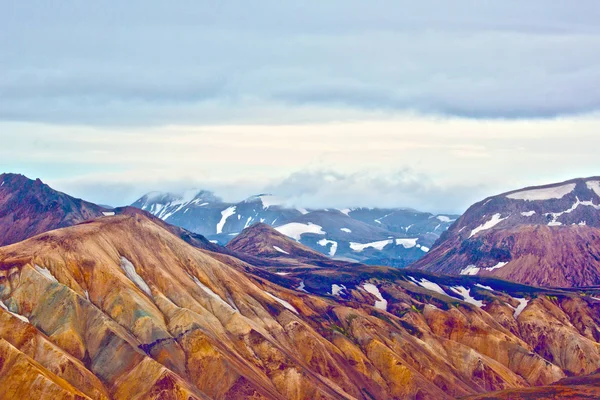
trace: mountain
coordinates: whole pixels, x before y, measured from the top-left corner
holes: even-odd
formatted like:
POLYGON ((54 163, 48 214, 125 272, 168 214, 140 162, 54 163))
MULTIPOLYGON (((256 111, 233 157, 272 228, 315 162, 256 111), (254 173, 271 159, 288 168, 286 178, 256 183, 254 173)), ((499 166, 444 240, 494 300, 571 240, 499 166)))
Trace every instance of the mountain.
POLYGON ((272 195, 260 195, 251 197, 237 204, 225 203, 211 192, 202 190, 197 192, 192 191, 182 195, 157 192, 149 193, 132 204, 132 206, 147 211, 171 224, 179 226, 193 232, 201 234, 207 237, 218 239, 225 243, 231 238, 231 234, 236 234, 252 224, 258 222, 273 224, 280 220, 284 222, 302 214, 299 210, 282 208, 278 204, 278 200, 272 195))
POLYGON ((18 242, 45 231, 77 224, 83 221, 99 217, 110 210, 75 198, 54 190, 39 180, 31 180, 22 175, 14 174, 0 174, 0 246, 18 242))
POLYGON ((2 398, 79 399, 338 399, 444 399, 552 384, 568 376, 590 376, 600 367, 600 289, 544 289, 478 276, 440 276, 420 271, 336 262, 261 223, 248 228, 226 248, 205 249, 201 235, 190 245, 184 231, 138 209, 123 208, 111 215, 41 234, 0 249, 0 393, 2 398), (268 260, 263 268, 247 262, 252 260, 268 260))
POLYGON ((403 267, 423 256, 430 247, 458 216, 450 215, 435 215, 408 209, 388 209, 368 208, 346 209, 324 209, 310 210, 286 207, 282 200, 273 195, 263 194, 251 197, 239 203, 226 203, 210 192, 200 191, 179 195, 156 192, 147 194, 131 205, 145 210, 169 223, 203 235, 213 242, 224 245, 246 228, 256 223, 264 223, 277 228, 282 233, 315 250, 332 258, 369 264, 403 267))
POLYGON ((310 260, 328 261, 328 258, 306 246, 291 240, 289 238, 268 225, 263 223, 257 223, 245 229, 226 245, 227 249, 232 250, 236 252, 250 254, 259 257, 266 257, 270 258, 277 257, 300 259, 308 258, 310 260))
POLYGON ((446 274, 462 274, 497 277, 518 282, 540 286, 571 287, 600 285, 600 178, 591 178, 570 180, 562 183, 522 189, 491 197, 473 205, 441 237, 426 256, 415 263, 414 267, 422 270, 446 274))

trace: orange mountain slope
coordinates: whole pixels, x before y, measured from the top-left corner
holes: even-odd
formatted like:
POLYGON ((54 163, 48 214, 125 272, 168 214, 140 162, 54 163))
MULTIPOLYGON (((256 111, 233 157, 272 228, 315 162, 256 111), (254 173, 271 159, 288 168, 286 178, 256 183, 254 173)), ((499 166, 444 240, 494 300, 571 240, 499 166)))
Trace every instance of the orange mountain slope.
POLYGON ((0 248, 0 340, 3 398, 22 398, 25 394, 36 398, 147 399, 258 398, 271 399, 378 399, 397 398, 420 399, 447 399, 492 391, 550 384, 568 375, 590 374, 600 366, 600 302, 579 292, 548 291, 497 281, 483 281, 472 278, 446 278, 415 272, 358 266, 290 270, 289 275, 271 274, 231 256, 194 248, 140 212, 104 218, 39 235, 25 241, 0 248))

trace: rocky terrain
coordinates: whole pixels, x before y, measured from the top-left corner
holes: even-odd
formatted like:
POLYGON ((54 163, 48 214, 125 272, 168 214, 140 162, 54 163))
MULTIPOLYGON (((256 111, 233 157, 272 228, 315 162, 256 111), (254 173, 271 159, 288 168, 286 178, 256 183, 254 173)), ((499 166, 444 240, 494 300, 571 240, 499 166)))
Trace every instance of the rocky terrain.
POLYGON ((472 206, 441 237, 426 256, 415 263, 414 268, 443 274, 493 276, 517 282, 540 286, 573 287, 600 285, 600 178, 586 178, 550 185, 523 189, 488 198, 472 206))
MULTIPOLYGON (((477 277, 446 278, 414 271, 353 265, 320 266, 322 255, 315 255, 314 268, 256 267, 230 255, 193 247, 141 212, 129 212, 38 235, 28 240, 0 248, 1 328, 2 375, 5 397, 124 399, 203 398, 390 398, 443 399, 501 390, 551 384, 567 376, 589 374, 600 367, 600 303, 592 291, 545 290, 477 277)), ((291 253, 298 244, 281 235, 280 248, 291 253)), ((308 249, 302 262, 309 265, 312 254, 308 249)), ((253 241, 261 242, 260 229, 256 229, 253 241)), ((276 250, 270 257, 289 256, 276 250)))
POLYGON ((524 389, 515 389, 489 393, 483 395, 471 396, 465 398, 472 400, 498 400, 502 399, 509 400, 528 400, 532 399, 541 400, 573 399, 582 400, 594 400, 600 398, 600 374, 596 373, 587 376, 577 377, 565 378, 551 385, 524 389))
POLYGON ((321 209, 311 210, 289 207, 280 199, 272 195, 263 194, 251 197, 239 203, 225 203, 209 191, 192 191, 182 195, 157 192, 146 194, 131 206, 147 211, 168 223, 182 227, 189 231, 203 235, 213 242, 225 245, 243 230, 257 223, 262 223, 275 227, 283 234, 331 258, 348 261, 356 261, 367 264, 403 267, 423 256, 434 242, 451 224, 458 217, 453 215, 438 215, 407 209, 387 209, 373 208, 321 209))
MULTIPOLYGON (((85 222, 40 234, 0 248, 0 399, 38 398, 43 399, 385 399, 598 398, 597 372, 600 368, 600 288, 584 287, 542 288, 501 280, 487 274, 439 275, 420 270, 370 266, 333 259, 263 222, 249 226, 224 247, 133 206, 81 216, 85 222)), ((535 246, 536 239, 554 243, 557 229, 596 229, 591 219, 584 225, 539 225, 530 229, 549 229, 547 236, 517 240, 524 246, 535 246)), ((509 216, 496 225, 472 228, 477 236, 488 230, 497 234, 509 216)), ((598 204, 585 196, 576 181, 577 199, 598 204)), ((47 197, 61 196, 40 183, 47 197)), ((29 213, 31 224, 39 226, 35 212, 29 213)), ((478 221, 460 220, 456 224, 474 225, 478 221)), ((41 204, 49 203, 43 195, 36 200, 41 204)), ((349 219, 350 210, 337 212, 349 219)), ((42 211, 38 216, 43 222, 48 214, 42 211)), ((592 235, 581 240, 594 244, 592 235)))
POLYGON ((14 174, 0 174, 0 246, 18 242, 27 238, 46 231, 75 224, 89 219, 98 217, 111 211, 104 208, 67 195, 52 189, 39 180, 31 180, 22 175, 14 174))

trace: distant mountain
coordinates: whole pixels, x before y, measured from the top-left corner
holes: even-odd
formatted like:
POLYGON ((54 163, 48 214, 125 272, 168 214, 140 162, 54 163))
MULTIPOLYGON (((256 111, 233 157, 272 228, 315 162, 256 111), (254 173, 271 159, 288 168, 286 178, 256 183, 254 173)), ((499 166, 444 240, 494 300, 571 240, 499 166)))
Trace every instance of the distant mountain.
POLYGON ((542 286, 554 286, 559 287, 600 285, 600 178, 576 179, 561 183, 517 190, 488 198, 470 207, 438 241, 427 255, 415 263, 414 267, 437 273, 494 276, 518 282, 542 286))
POLYGON ((45 231, 73 225, 91 219, 102 216, 109 210, 91 203, 70 196, 53 189, 38 179, 33 181, 22 175, 16 174, 0 174, 0 246, 15 243, 45 231))
POLYGON ((147 194, 131 205, 145 210, 169 223, 203 235, 214 242, 224 245, 245 229, 256 223, 263 223, 274 227, 280 232, 317 251, 330 257, 342 260, 402 267, 420 258, 458 216, 451 215, 435 215, 408 209, 385 209, 371 208, 310 210, 288 207, 274 195, 264 194, 253 196, 239 203, 226 203, 207 190, 180 195, 156 192, 147 194))
POLYGON ((263 223, 257 223, 247 228, 243 231, 227 244, 227 249, 260 257, 265 257, 302 258, 308 258, 314 260, 328 260, 325 256, 320 253, 289 238, 268 225, 263 223))

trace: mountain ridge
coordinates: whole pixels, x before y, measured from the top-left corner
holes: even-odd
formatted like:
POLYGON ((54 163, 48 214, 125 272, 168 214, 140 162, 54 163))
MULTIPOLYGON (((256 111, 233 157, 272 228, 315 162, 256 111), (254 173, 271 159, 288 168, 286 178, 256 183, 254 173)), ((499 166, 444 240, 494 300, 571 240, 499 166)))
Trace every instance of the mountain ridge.
POLYGON ((39 179, 31 180, 23 175, 5 173, 0 175, 0 246, 17 242, 45 231, 75 224, 86 220, 102 216, 109 210, 86 201, 75 198, 51 188, 39 179))
POLYGON ((147 211, 170 223, 203 235, 212 241, 224 245, 245 229, 256 223, 265 223, 276 228, 285 234, 290 234, 301 243, 327 256, 337 259, 351 260, 369 264, 391 264, 402 267, 421 257, 457 216, 449 215, 436 215, 405 208, 390 209, 366 208, 330 209, 308 209, 287 207, 284 201, 271 194, 261 194, 249 197, 237 203, 228 203, 220 201, 201 201, 192 196, 187 196, 187 201, 183 201, 181 196, 176 196, 166 193, 155 192, 153 196, 145 195, 131 205, 147 211), (389 239, 409 239, 415 242, 413 246, 406 241, 397 242, 389 239))
POLYGON ((414 264, 415 268, 446 274, 474 274, 499 277, 529 284, 548 286, 592 286, 600 283, 600 177, 573 179, 558 183, 509 191, 495 196, 491 196, 471 206, 436 242, 429 253, 414 264))

